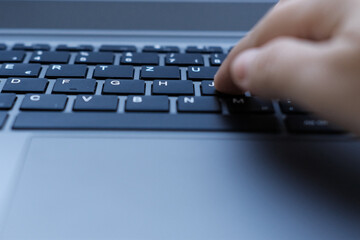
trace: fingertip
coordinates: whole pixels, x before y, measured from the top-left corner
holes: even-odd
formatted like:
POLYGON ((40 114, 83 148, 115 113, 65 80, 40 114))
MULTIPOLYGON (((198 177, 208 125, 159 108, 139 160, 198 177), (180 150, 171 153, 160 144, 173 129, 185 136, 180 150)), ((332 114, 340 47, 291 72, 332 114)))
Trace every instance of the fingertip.
POLYGON ((230 68, 231 73, 234 84, 240 88, 245 89, 247 90, 251 79, 250 72, 249 70, 257 56, 259 55, 259 50, 257 49, 251 49, 245 51, 237 56, 234 60, 230 68))

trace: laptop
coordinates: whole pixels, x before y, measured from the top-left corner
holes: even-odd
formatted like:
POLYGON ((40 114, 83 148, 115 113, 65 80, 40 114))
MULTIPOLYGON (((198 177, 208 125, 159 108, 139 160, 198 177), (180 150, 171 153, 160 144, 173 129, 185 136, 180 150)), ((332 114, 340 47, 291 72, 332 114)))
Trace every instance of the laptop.
POLYGON ((356 137, 297 107, 288 99, 265 100, 247 93, 237 96, 227 96, 215 91, 212 78, 230 50, 273 5, 276 1, 208 0, 166 0, 128 1, 72 0, 12 1, 0 0, 0 240, 74 239, 161 240, 165 239, 224 240, 305 240, 351 240, 360 238, 360 144, 356 137))

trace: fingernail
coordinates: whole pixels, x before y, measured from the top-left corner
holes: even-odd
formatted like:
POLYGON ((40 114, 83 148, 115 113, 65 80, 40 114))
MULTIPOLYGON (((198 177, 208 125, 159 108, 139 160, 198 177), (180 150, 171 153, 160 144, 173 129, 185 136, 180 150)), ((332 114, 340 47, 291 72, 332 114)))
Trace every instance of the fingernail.
POLYGON ((255 58, 258 56, 259 50, 255 49, 251 49, 244 52, 235 58, 234 63, 233 61, 232 69, 233 75, 235 79, 235 84, 237 84, 242 85, 242 86, 247 84, 249 80, 249 68, 252 64, 255 58))

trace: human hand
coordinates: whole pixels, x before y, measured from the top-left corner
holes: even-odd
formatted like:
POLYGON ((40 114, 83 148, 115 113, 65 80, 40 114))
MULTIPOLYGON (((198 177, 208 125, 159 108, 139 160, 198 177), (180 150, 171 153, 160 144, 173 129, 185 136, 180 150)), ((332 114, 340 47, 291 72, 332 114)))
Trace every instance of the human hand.
POLYGON ((238 94, 245 91, 249 91, 256 95, 270 98, 291 99, 301 106, 355 133, 360 134, 360 94, 360 0, 282 0, 270 11, 248 35, 237 44, 222 65, 215 77, 215 86, 219 91, 231 94, 238 94))

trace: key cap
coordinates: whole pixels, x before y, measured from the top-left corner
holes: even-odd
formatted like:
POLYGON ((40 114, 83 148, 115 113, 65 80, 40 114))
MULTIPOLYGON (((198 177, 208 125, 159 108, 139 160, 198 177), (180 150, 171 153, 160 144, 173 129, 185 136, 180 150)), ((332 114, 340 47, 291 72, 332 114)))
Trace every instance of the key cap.
POLYGON ((215 88, 214 81, 202 81, 201 84, 201 89, 202 95, 217 95, 219 94, 215 88))
POLYGON ((4 112, 0 112, 0 128, 1 130, 4 126, 8 116, 8 114, 4 112))
POLYGON ((68 63, 70 56, 70 54, 66 52, 52 52, 36 51, 32 56, 30 60, 30 63, 68 63))
POLYGON ((8 110, 12 108, 14 104, 16 99, 16 95, 14 94, 0 94, 0 110, 8 110))
POLYGON ((210 60, 210 64, 213 66, 220 66, 223 62, 227 56, 228 55, 222 54, 213 54, 212 56, 211 54, 210 60))
POLYGON ((194 65, 195 66, 204 65, 204 63, 202 55, 198 54, 170 54, 166 57, 165 61, 166 65, 186 66, 190 66, 194 65))
POLYGON ((217 53, 223 53, 223 49, 221 47, 213 46, 206 47, 200 48, 196 46, 190 46, 186 48, 186 53, 217 53))
POLYGON ((55 93, 80 94, 94 94, 96 89, 96 81, 92 79, 57 79, 56 81, 52 92, 55 93))
POLYGON ((309 113, 305 110, 301 108, 296 105, 290 100, 285 100, 287 101, 279 101, 280 107, 283 113, 288 114, 307 114, 309 113))
POLYGON ((118 106, 118 98, 115 96, 78 96, 75 101, 73 109, 75 111, 116 111, 118 106))
POLYGON ((298 115, 300 116, 289 116, 285 119, 285 123, 289 132, 295 133, 310 134, 308 133, 316 134, 314 133, 323 134, 335 134, 344 133, 344 131, 336 127, 331 125, 328 121, 310 116, 302 116, 298 115))
POLYGON ((145 94, 145 82, 142 80, 115 80, 109 79, 105 81, 103 89, 103 94, 116 94, 120 95, 137 94, 145 94))
POLYGON ((179 97, 178 102, 178 111, 181 112, 219 112, 221 111, 221 107, 219 102, 217 98, 213 97, 179 97))
POLYGON ((41 79, 21 78, 8 78, 2 90, 2 92, 13 93, 43 93, 45 92, 48 85, 48 80, 46 79, 41 79))
POLYGON ((6 50, 7 48, 7 46, 6 45, 1 43, 0 46, 0 50, 6 50))
POLYGON ((164 46, 156 45, 154 46, 144 46, 143 51, 144 52, 161 53, 176 53, 180 52, 180 49, 178 47, 174 46, 164 46))
POLYGON ((0 63, 19 63, 23 61, 25 56, 25 52, 21 51, 0 51, 0 63))
POLYGON ((46 77, 51 78, 85 78, 87 73, 87 66, 85 65, 50 65, 46 73, 46 77))
POLYGON ((51 48, 50 45, 46 44, 29 44, 31 45, 25 44, 15 44, 12 49, 14 50, 29 51, 36 51, 40 50, 45 51, 50 51, 51 48))
POLYGON ((142 79, 146 79, 150 80, 155 79, 180 79, 180 69, 177 67, 161 67, 147 66, 143 66, 141 70, 141 74, 140 74, 142 79))
POLYGON ((17 116, 13 126, 14 129, 39 129, 60 130, 64 129, 81 130, 155 130, 200 131, 233 131, 250 132, 273 133, 277 133, 279 128, 277 118, 271 115, 267 116, 226 116, 219 114, 185 114, 141 113, 122 114, 114 113, 60 113, 22 112, 17 116))
POLYGON ((126 111, 133 112, 168 112, 169 110, 169 101, 167 96, 129 96, 126 102, 126 106, 125 107, 126 111))
POLYGON ((64 110, 67 102, 67 96, 65 95, 59 95, 37 94, 27 94, 24 98, 22 103, 20 107, 20 110, 26 110, 47 111, 60 111, 64 110))
POLYGON ((124 65, 159 65, 159 57, 157 54, 151 53, 131 53, 131 52, 123 55, 120 62, 124 65))
POLYGON ((235 97, 227 100, 227 103, 230 113, 264 113, 269 114, 274 113, 274 109, 271 101, 252 97, 235 97))
POLYGON ((110 53, 100 53, 80 52, 77 56, 75 60, 75 63, 78 64, 112 64, 114 60, 114 54, 110 53))
POLYGON ((189 67, 188 70, 188 79, 193 80, 213 80, 216 73, 218 69, 217 67, 189 67))
POLYGON ((172 80, 168 81, 166 80, 156 80, 153 82, 153 86, 152 90, 153 94, 160 95, 193 95, 194 93, 194 89, 192 81, 172 80))
POLYGON ((41 70, 41 65, 39 64, 2 64, 4 65, 0 66, 0 77, 37 77, 39 74, 41 70))
POLYGON ((92 52, 94 49, 94 47, 90 45, 84 45, 74 46, 70 46, 62 44, 57 46, 56 51, 61 51, 78 52, 82 51, 85 52, 92 52))
POLYGON ((93 78, 98 79, 105 79, 109 78, 118 79, 132 79, 134 76, 134 68, 130 66, 97 66, 95 69, 93 78))
POLYGON ((137 50, 137 48, 135 46, 131 45, 102 45, 99 50, 101 52, 136 52, 137 50))

